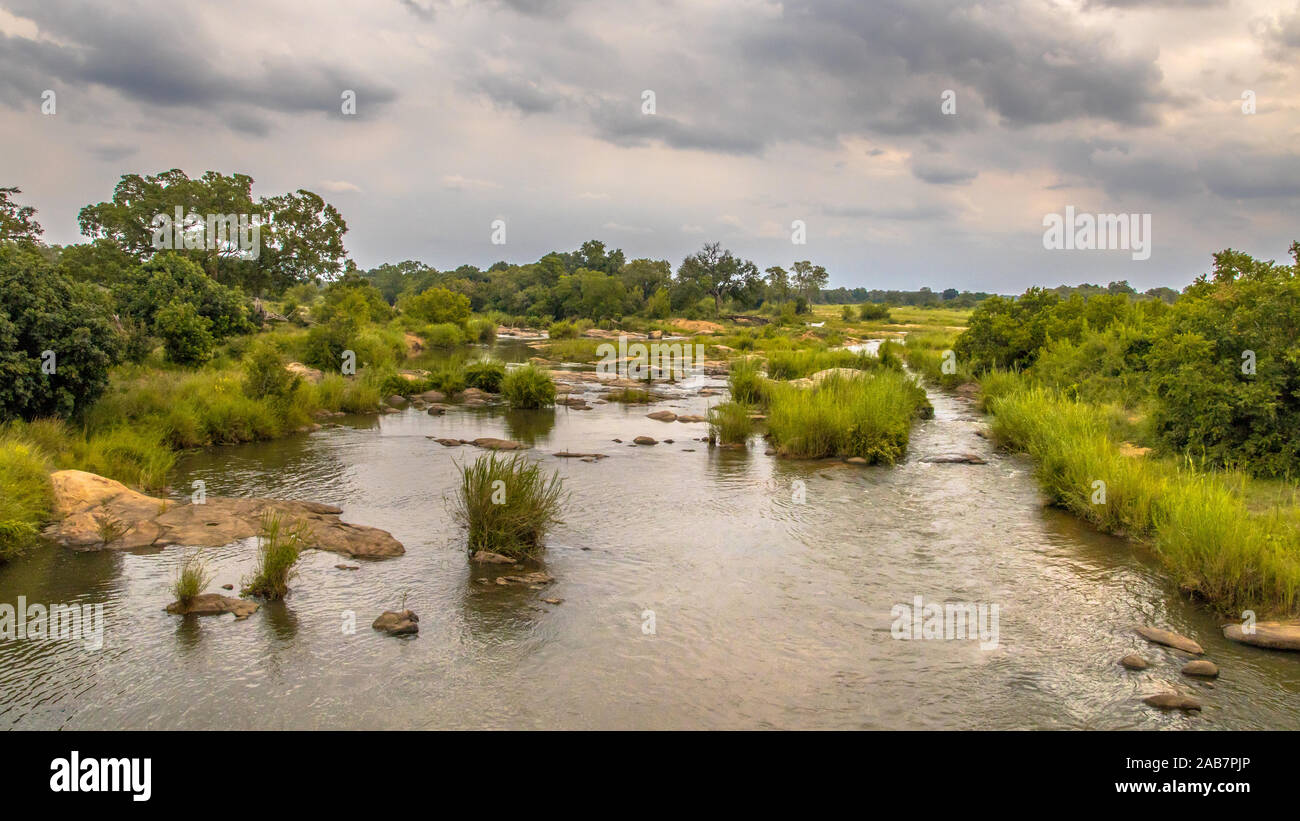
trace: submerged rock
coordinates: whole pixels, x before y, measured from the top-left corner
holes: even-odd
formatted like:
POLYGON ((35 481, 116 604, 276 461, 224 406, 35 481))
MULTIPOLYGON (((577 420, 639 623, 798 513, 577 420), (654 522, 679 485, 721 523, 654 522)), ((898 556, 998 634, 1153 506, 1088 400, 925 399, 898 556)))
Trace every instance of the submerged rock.
POLYGON ((484 550, 478 550, 471 557, 471 561, 478 563, 491 564, 515 564, 516 560, 501 554, 484 550))
POLYGON ((457 439, 445 438, 425 437, 433 439, 438 443, 446 447, 458 447, 462 445, 462 442, 457 439))
POLYGON ((1165 710, 1177 709, 1187 711, 1200 711, 1202 707, 1201 702, 1194 697, 1175 693, 1162 693, 1144 698, 1143 701, 1150 706, 1165 710))
POLYGON ((1294 622, 1264 621, 1255 623, 1253 632, 1247 633, 1241 624, 1230 624, 1224 627, 1224 637, 1230 640, 1269 649, 1300 651, 1300 623, 1294 622))
POLYGON ((218 615, 232 612, 238 620, 246 619, 260 608, 257 602, 228 597, 213 593, 198 594, 189 603, 173 602, 164 609, 169 613, 183 615, 218 615))
POLYGON ((545 571, 540 570, 527 573, 498 576, 495 580, 496 585, 519 585, 528 586, 549 584, 555 581, 554 577, 545 571))
POLYGON ((386 611, 378 617, 372 625, 374 629, 385 631, 390 635, 405 635, 418 633, 418 616, 408 609, 407 609, 400 612, 386 611))
POLYGON ((1191 639, 1171 631, 1153 627, 1145 626, 1136 629, 1139 635, 1151 642, 1166 646, 1199 656, 1205 652, 1198 643, 1191 639))
POLYGON ((488 437, 483 437, 472 440, 471 444, 482 448, 494 450, 513 450, 526 449, 527 446, 517 441, 488 437))
POLYGON ((83 471, 57 471, 50 477, 54 493, 56 520, 46 528, 43 535, 64 546, 82 549, 134 549, 180 545, 199 547, 217 547, 260 534, 263 515, 268 512, 279 513, 287 524, 300 520, 308 530, 308 546, 352 556, 387 557, 404 554, 404 547, 386 531, 340 521, 341 508, 321 503, 255 498, 207 497, 204 504, 181 504, 141 494, 115 481, 83 471), (114 537, 107 544, 102 540, 106 532, 114 537))
POLYGON ((921 462, 941 464, 970 464, 981 465, 986 464, 986 460, 977 454, 965 452, 948 453, 936 454, 924 457, 921 462))
POLYGON ((1183 675, 1206 677, 1213 678, 1219 676, 1219 669, 1216 664, 1207 660, 1199 659, 1190 662, 1183 667, 1181 671, 1183 675))
POLYGON ((701 423, 709 421, 705 416, 685 414, 686 415, 679 415, 675 418, 677 422, 688 423, 701 423))
POLYGON ((1141 656, 1137 654, 1130 654, 1123 657, 1119 663, 1126 668, 1130 670, 1142 670, 1149 667, 1149 663, 1141 656))

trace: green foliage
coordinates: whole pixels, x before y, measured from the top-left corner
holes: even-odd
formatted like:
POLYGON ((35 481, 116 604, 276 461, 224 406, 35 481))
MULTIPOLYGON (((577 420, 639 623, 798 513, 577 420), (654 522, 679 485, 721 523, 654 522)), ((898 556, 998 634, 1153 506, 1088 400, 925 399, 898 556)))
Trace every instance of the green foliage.
POLYGON ((653 397, 649 390, 625 387, 612 390, 605 395, 607 401, 616 402, 624 404, 645 404, 650 402, 653 397))
POLYGON ((220 340, 232 335, 251 332, 253 328, 247 299, 239 290, 222 285, 207 275, 197 264, 177 253, 161 253, 139 266, 131 269, 113 289, 121 314, 137 321, 147 328, 156 328, 158 313, 173 302, 188 305, 192 311, 208 320, 208 329, 214 339, 220 340))
POLYGON ((253 348, 245 360, 244 369, 245 374, 244 387, 245 394, 254 399, 269 399, 280 402, 287 402, 300 385, 302 378, 287 371, 280 353, 269 344, 259 344, 253 348))
POLYGON ((577 328, 571 322, 562 320, 552 323, 548 329, 548 337, 554 340, 573 339, 578 338, 580 334, 577 328))
POLYGON ((345 317, 340 317, 331 321, 312 327, 308 332, 303 354, 303 362, 326 373, 339 373, 343 360, 343 352, 350 349, 357 332, 356 323, 345 317))
POLYGON ((106 389, 110 368, 120 354, 121 338, 112 325, 110 308, 92 286, 72 282, 49 266, 33 247, 0 243, 0 420, 16 418, 31 419, 43 416, 70 416, 89 406, 106 389), (45 351, 53 351, 53 359, 49 359, 45 351))
POLYGON ((787 380, 805 377, 822 370, 833 368, 847 368, 863 370, 870 370, 880 367, 881 361, 873 355, 864 352, 860 353, 844 350, 824 350, 807 349, 795 351, 777 351, 770 354, 767 361, 768 376, 773 379, 787 380))
POLYGON ((463 370, 466 385, 492 393, 499 393, 507 371, 503 363, 490 360, 480 360, 466 364, 463 370))
POLYGON ((554 382, 547 372, 533 365, 527 365, 508 370, 502 382, 502 393, 512 409, 532 409, 548 407, 554 404, 556 393, 554 382))
POLYGON ((832 376, 810 388, 802 389, 786 384, 774 384, 769 400, 767 422, 769 434, 781 454, 801 458, 842 457, 859 456, 871 463, 895 464, 905 454, 913 420, 932 411, 924 391, 905 374, 890 370, 881 370, 873 374, 851 377, 832 376))
POLYGON ((402 313, 424 324, 464 323, 470 316, 470 299, 463 294, 453 292, 445 288, 434 287, 417 294, 405 296, 399 299, 398 306, 402 313))
POLYGON ((709 412, 709 437, 730 444, 745 444, 753 433, 755 428, 755 423, 751 416, 751 409, 747 406, 734 401, 729 401, 712 407, 709 412))
POLYGON ((25 434, 22 427, 0 427, 0 563, 16 557, 34 542, 41 526, 49 516, 53 505, 53 494, 49 479, 50 467, 48 455, 25 434))
POLYGON ((497 323, 489 319, 473 319, 466 324, 466 336, 468 340, 483 344, 489 344, 495 343, 497 323))
POLYGON ((890 312, 887 306, 868 302, 859 306, 858 313, 859 318, 863 321, 875 321, 890 322, 890 312))
POLYGON ((201 551, 196 550, 184 556, 178 568, 177 575, 172 584, 171 589, 173 594, 182 605, 187 605, 197 597, 211 581, 214 575, 202 558, 201 551))
POLYGON ((1275 265, 1231 250, 1216 254, 1213 274, 1199 278, 1170 310, 1168 329, 1152 340, 1147 358, 1153 394, 1151 428, 1168 449, 1204 460, 1213 465, 1240 468, 1262 476, 1300 476, 1300 242, 1292 245, 1296 266, 1275 265))
POLYGON ((453 501, 453 511, 457 520, 468 529, 468 552, 486 550, 518 559, 536 558, 543 551, 546 532, 559 521, 560 508, 566 496, 557 472, 547 476, 537 464, 520 455, 501 457, 492 454, 480 457, 472 464, 461 467, 461 482, 453 501))
POLYGON ((424 341, 431 347, 440 348, 451 348, 466 342, 465 337, 460 325, 449 323, 443 323, 430 326, 423 334, 424 341))
POLYGON ((746 405, 759 406, 766 404, 768 393, 768 384, 762 375, 759 359, 752 357, 740 357, 730 361, 728 381, 731 397, 735 401, 746 405))
POLYGON ((199 314, 193 304, 176 300, 157 312, 154 322, 154 331, 162 340, 168 361, 183 365, 199 365, 211 358, 215 342, 212 332, 212 320, 199 314))
POLYGON ((303 550, 311 546, 310 530, 303 521, 296 522, 291 526, 286 526, 282 514, 269 510, 263 515, 257 555, 257 561, 251 576, 242 582, 242 592, 247 595, 254 595, 273 600, 282 599, 288 592, 288 584, 297 574, 296 565, 303 550))

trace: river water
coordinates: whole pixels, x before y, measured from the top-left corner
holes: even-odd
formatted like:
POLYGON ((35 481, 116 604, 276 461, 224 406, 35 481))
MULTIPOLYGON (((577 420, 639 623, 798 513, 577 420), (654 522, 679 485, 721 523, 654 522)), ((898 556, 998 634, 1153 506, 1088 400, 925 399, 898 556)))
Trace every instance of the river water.
MULTIPOLYGON (((693 388, 722 381, 697 378, 676 398, 647 406, 595 405, 593 410, 514 412, 485 408, 353 418, 310 435, 186 454, 172 478, 179 490, 202 478, 209 494, 301 498, 340 505, 346 520, 390 530, 407 548, 403 557, 369 562, 309 550, 290 596, 237 623, 232 616, 184 619, 162 612, 183 550, 75 552, 48 545, 0 569, 0 602, 103 603, 107 623, 102 650, 73 642, 0 642, 0 727, 104 729, 455 728, 1195 728, 1300 729, 1300 654, 1273 653, 1224 641, 1216 617, 1184 600, 1146 552, 1043 505, 1027 461, 998 453, 975 433, 981 422, 963 399, 932 392, 935 418, 916 424, 907 461, 893 468, 778 460, 756 438, 745 452, 707 448, 705 425, 645 419, 650 409, 702 414, 720 397, 700 397, 693 388), (548 543, 545 565, 557 582, 540 590, 479 584, 447 506, 457 463, 480 455, 474 447, 446 448, 429 438, 513 437, 533 446, 529 454, 562 475, 571 497, 548 543), (895 639, 892 608, 922 601, 998 605, 997 647, 969 639, 895 639), (1211 687, 1183 678, 1180 654, 1147 644, 1132 633, 1138 623, 1164 626, 1196 638, 1223 672, 1211 687), (420 615, 418 637, 390 638, 368 626, 380 612, 404 605, 420 615), (1171 689, 1198 694, 1206 706, 1202 714, 1164 714, 1141 704, 1142 697, 1171 689), (986 465, 925 463, 924 456, 951 451, 978 452, 986 465), (1153 665, 1141 674, 1120 669, 1117 658, 1140 651, 1153 665), (608 453, 595 464, 554 457, 561 450, 608 453), (624 445, 641 433, 662 440, 653 448, 624 445)), ((251 567, 252 543, 204 551, 218 575, 208 589, 237 582, 251 567)))

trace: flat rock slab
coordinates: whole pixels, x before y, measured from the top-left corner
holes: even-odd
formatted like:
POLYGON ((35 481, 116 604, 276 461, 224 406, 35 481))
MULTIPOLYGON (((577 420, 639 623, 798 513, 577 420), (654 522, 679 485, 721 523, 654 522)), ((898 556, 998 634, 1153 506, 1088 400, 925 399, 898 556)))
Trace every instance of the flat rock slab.
POLYGON ((1145 626, 1137 628, 1137 633, 1148 641, 1196 655, 1200 655, 1204 653, 1203 647, 1193 640, 1174 632, 1158 628, 1145 626))
POLYGON ((260 608, 258 603, 242 599, 228 597, 213 593, 198 594, 189 603, 173 602, 164 609, 169 613, 183 615, 218 615, 232 612, 238 620, 246 619, 260 608))
POLYGON ((1177 709, 1187 711, 1200 711, 1202 707, 1201 703, 1197 698, 1176 693, 1163 693, 1144 698, 1143 701, 1150 706, 1165 710, 1172 710, 1177 709))
POLYGON ((205 504, 182 504, 141 494, 113 480, 81 471, 58 471, 51 475, 57 519, 43 533, 58 544, 79 549, 136 549, 174 545, 217 547, 260 534, 262 517, 267 512, 279 513, 288 524, 300 520, 307 528, 310 547, 352 556, 389 557, 404 554, 404 547, 386 531, 340 521, 341 508, 318 503, 257 498, 207 497, 205 504), (105 545, 100 532, 101 522, 112 520, 125 529, 122 535, 105 545))
POLYGON ((427 437, 446 447, 458 447, 462 445, 462 443, 459 439, 443 438, 427 437))
POLYGON ((484 550, 478 550, 471 557, 472 562, 484 564, 505 564, 514 565, 518 563, 517 560, 501 554, 484 550))
POLYGON ((374 629, 381 630, 391 635, 406 635, 418 633, 418 616, 408 609, 400 612, 386 611, 378 617, 372 625, 374 629))
POLYGON ((481 448, 496 450, 513 450, 526 449, 527 446, 517 441, 488 437, 483 437, 472 440, 469 443, 481 448))
POLYGON ((1255 623, 1253 632, 1247 633, 1240 624, 1232 624, 1225 626, 1223 632, 1226 639, 1269 649, 1300 651, 1300 623, 1294 622, 1264 621, 1255 623))
POLYGON ((527 573, 498 576, 495 580, 496 585, 521 585, 528 586, 549 584, 555 581, 554 577, 545 571, 540 570, 527 573))
POLYGON ((684 423, 702 423, 708 421, 706 417, 698 415, 685 414, 676 416, 676 421, 684 423))
POLYGON ((566 451, 561 451, 554 454, 556 457, 565 458, 578 458, 584 461, 592 461, 604 458, 608 458, 607 454, 597 453, 578 453, 566 451))
POLYGON ((921 461, 926 463, 945 464, 970 464, 981 465, 986 464, 986 460, 974 453, 943 453, 924 457, 921 461))

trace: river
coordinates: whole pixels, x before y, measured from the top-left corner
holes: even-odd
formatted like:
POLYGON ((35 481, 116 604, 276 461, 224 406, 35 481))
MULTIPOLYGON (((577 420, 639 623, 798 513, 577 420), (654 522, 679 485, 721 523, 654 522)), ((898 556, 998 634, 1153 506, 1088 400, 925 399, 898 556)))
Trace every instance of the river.
MULTIPOLYGON (((1300 654, 1273 653, 1224 641, 1214 615, 1186 601, 1150 555, 1043 504, 1026 460, 997 452, 975 432, 981 422, 964 399, 932 391, 935 417, 916 424, 907 461, 892 468, 778 460, 756 439, 747 451, 708 449, 705 425, 649 420, 650 409, 702 414, 721 397, 701 397, 694 389, 725 382, 697 377, 676 397, 651 407, 610 404, 529 412, 459 407, 437 417, 413 409, 377 417, 353 417, 310 435, 185 454, 171 481, 179 490, 202 478, 209 494, 299 498, 340 505, 346 520, 387 529, 407 547, 404 557, 366 562, 309 550, 287 601, 265 605, 249 619, 176 617, 162 612, 183 550, 75 552, 47 545, 0 569, 0 602, 103 603, 107 625, 102 650, 68 642, 10 641, 0 644, 0 727, 101 729, 476 728, 885 728, 1300 729, 1300 654), (546 552, 545 566, 558 580, 543 591, 478 584, 446 502, 460 462, 480 455, 474 447, 446 448, 430 438, 514 437, 563 478, 571 496, 546 552), (919 596, 926 602, 978 602, 999 607, 997 648, 983 649, 975 639, 905 640, 893 638, 891 609, 919 596), (1135 637, 1137 624, 1165 626, 1199 640, 1223 673, 1210 687, 1180 676, 1180 656, 1135 637), (1141 697, 1175 688, 1196 694, 1206 705, 1201 714, 1163 713, 1142 705, 1141 697), (370 629, 376 615, 404 604, 420 616, 418 637, 394 638, 370 629), (953 450, 979 453, 985 465, 925 463, 924 456, 953 450), (1152 668, 1135 674, 1116 665, 1130 651, 1145 655, 1152 668), (594 464, 552 456, 560 450, 608 453, 594 464), (675 441, 645 448, 616 443, 643 434, 675 441)), ((208 589, 239 581, 251 566, 252 545, 246 542, 203 552, 218 574, 208 589)))

